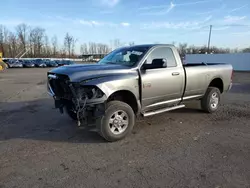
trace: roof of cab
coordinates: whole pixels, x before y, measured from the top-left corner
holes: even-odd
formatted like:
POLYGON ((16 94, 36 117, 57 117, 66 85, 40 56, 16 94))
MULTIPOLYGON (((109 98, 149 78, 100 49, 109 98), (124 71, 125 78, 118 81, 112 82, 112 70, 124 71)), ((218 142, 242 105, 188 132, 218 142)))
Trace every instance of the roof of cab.
POLYGON ((170 44, 142 44, 138 45, 134 45, 129 47, 145 47, 150 48, 159 46, 163 46, 174 47, 174 45, 170 44))

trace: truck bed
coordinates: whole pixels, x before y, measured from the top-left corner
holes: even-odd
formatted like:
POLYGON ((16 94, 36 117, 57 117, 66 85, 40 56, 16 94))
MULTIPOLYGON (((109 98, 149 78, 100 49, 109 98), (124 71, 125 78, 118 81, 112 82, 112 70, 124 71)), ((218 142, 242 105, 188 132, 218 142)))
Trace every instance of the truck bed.
POLYGON ((183 64, 183 67, 188 67, 201 66, 205 66, 216 65, 220 65, 224 63, 208 63, 210 64, 205 63, 201 62, 203 63, 193 63, 183 64))
POLYGON ((185 73, 186 79, 185 92, 183 96, 183 98, 190 96, 201 95, 205 93, 207 88, 212 80, 215 78, 220 78, 223 82, 224 86, 222 91, 226 91, 229 87, 231 83, 231 80, 232 66, 228 64, 217 63, 209 64, 204 64, 200 63, 202 64, 189 64, 183 65, 185 73))

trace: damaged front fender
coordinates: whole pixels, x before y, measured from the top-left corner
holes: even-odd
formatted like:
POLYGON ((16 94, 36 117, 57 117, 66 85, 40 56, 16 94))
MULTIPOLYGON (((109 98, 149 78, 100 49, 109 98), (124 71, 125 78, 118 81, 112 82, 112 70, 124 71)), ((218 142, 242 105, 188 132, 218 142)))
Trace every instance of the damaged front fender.
POLYGON ((126 90, 132 92, 138 101, 139 99, 139 85, 138 81, 139 77, 137 73, 136 72, 132 72, 125 75, 111 75, 107 76, 97 77, 82 81, 81 84, 83 86, 95 86, 98 88, 105 94, 106 98, 108 98, 114 93, 118 91, 126 90))
POLYGON ((88 105, 93 105, 103 103, 107 100, 107 97, 105 93, 96 86, 88 86, 78 85, 77 87, 72 84, 69 85, 69 86, 71 90, 73 95, 73 99, 77 99, 81 103, 85 103, 88 105))
POLYGON ((107 97, 98 87, 94 86, 86 86, 69 84, 69 87, 72 92, 73 97, 72 98, 72 109, 75 111, 78 122, 78 126, 80 126, 83 119, 84 121, 85 119, 86 124, 88 124, 88 119, 94 119, 98 117, 103 115, 105 111, 105 102, 107 99, 107 97))
POLYGON ((84 80, 75 82, 71 80, 68 76, 51 73, 49 73, 48 78, 48 90, 53 96, 55 100, 56 104, 56 108, 59 108, 62 113, 65 106, 70 112, 74 113, 76 118, 72 118, 78 120, 78 125, 80 125, 83 120, 90 119, 95 119, 101 117, 105 112, 106 107, 106 103, 109 97, 114 93, 118 91, 125 90, 132 92, 136 100, 139 100, 138 79, 138 75, 134 73, 128 73, 125 75, 113 75, 96 77, 88 78, 84 80))

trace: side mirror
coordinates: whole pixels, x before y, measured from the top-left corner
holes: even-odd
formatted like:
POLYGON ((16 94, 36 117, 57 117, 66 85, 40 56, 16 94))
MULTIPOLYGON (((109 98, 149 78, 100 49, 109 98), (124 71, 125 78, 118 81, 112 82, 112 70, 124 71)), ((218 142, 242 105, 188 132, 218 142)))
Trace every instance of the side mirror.
POLYGON ((146 70, 151 68, 152 66, 153 65, 149 64, 144 63, 141 67, 141 70, 146 71, 146 70))
POLYGON ((153 59, 151 64, 147 64, 145 61, 144 64, 142 66, 142 70, 153 69, 166 68, 167 66, 167 60, 165 59, 153 59))
POLYGON ((166 68, 167 66, 167 61, 164 57, 163 59, 153 59, 152 64, 155 68, 166 68))

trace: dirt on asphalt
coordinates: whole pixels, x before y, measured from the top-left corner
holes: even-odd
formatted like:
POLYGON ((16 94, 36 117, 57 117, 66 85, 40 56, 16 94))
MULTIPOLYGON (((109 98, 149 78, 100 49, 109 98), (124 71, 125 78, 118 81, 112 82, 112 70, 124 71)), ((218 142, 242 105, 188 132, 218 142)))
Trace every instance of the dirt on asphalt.
POLYGON ((201 113, 198 101, 189 103, 186 108, 148 118, 138 120, 132 133, 123 140, 113 143, 105 142, 93 129, 79 129, 74 122, 65 115, 61 115, 53 106, 53 99, 48 96, 46 89, 46 73, 48 69, 39 68, 27 69, 10 69, 0 75, 0 188, 11 187, 56 187, 60 188, 65 187, 139 187, 143 188, 150 187, 185 187, 242 188, 250 187, 250 73, 234 73, 234 84, 231 92, 222 96, 222 105, 216 114, 201 113))

